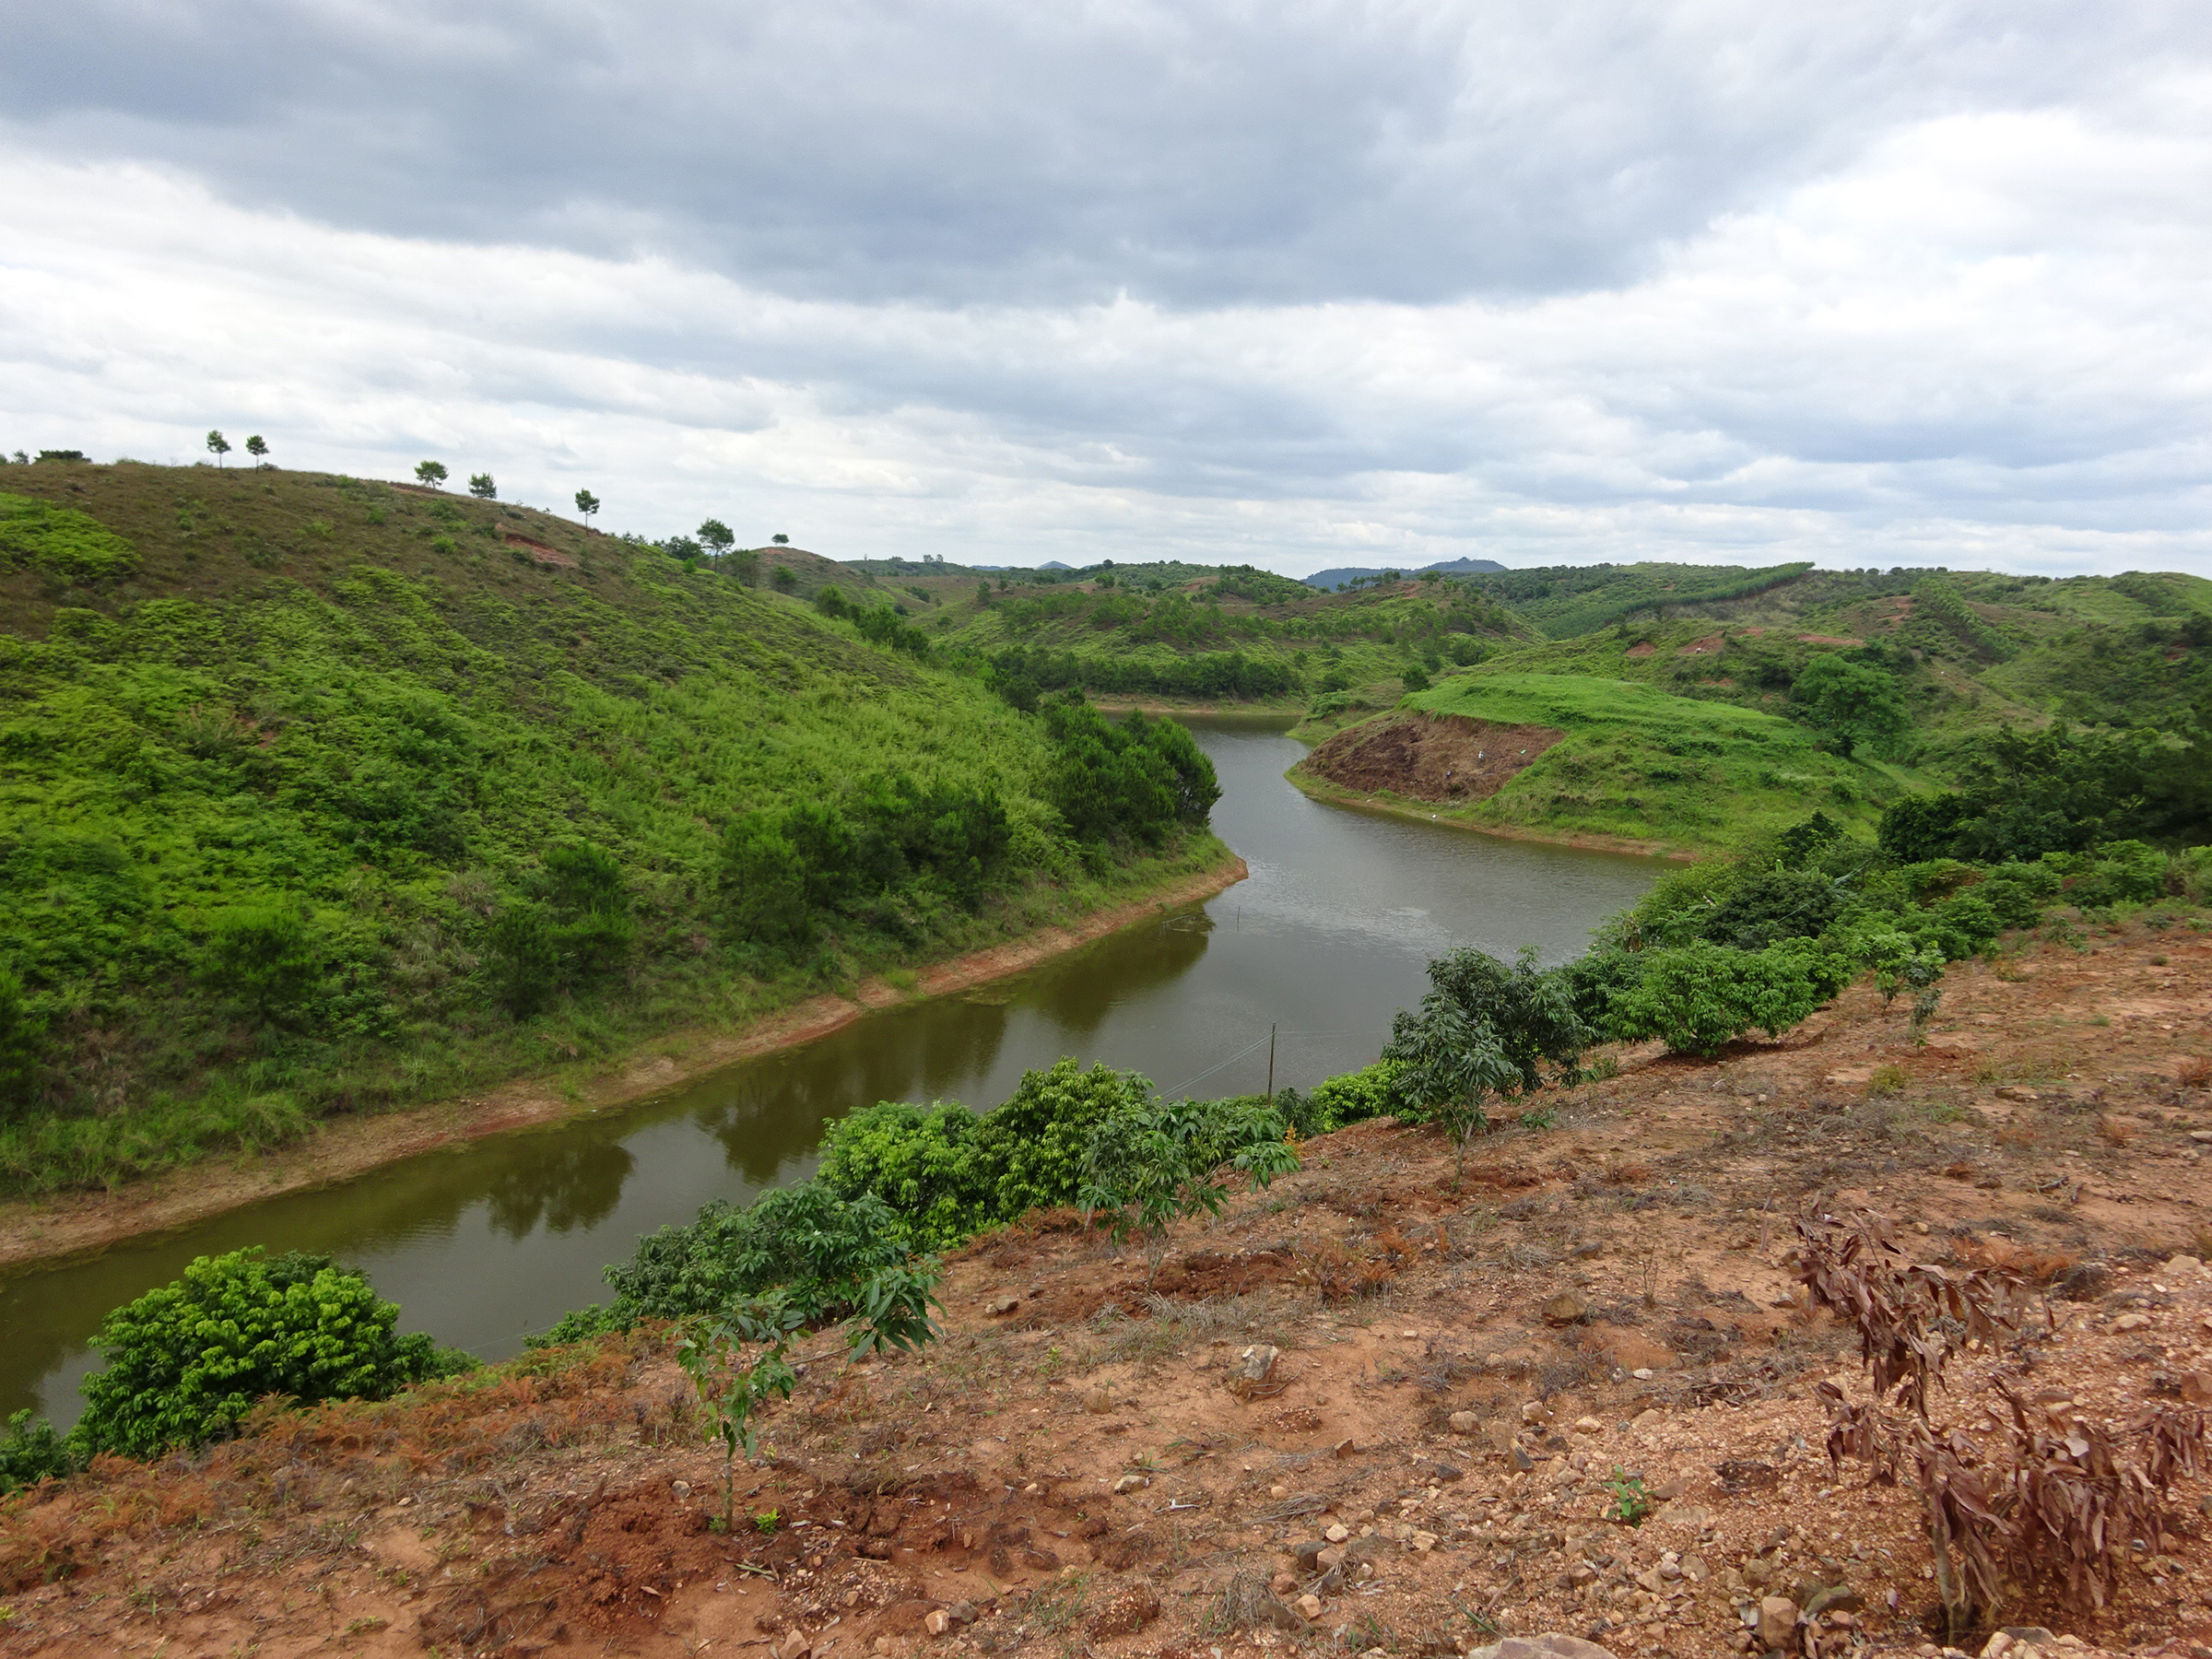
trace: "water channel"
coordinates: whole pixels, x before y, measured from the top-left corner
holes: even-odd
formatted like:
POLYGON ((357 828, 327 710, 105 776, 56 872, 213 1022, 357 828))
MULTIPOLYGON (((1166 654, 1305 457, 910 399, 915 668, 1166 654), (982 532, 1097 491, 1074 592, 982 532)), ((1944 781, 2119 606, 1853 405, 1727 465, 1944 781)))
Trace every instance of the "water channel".
POLYGON ((1374 1059, 1395 1010, 1419 999, 1430 958, 1465 944, 1505 956, 1531 942, 1552 962, 1580 952, 1593 924, 1634 900, 1659 873, 1655 861, 1509 841, 1307 799, 1281 777, 1304 751, 1278 720, 1193 719, 1223 785, 1213 826, 1249 864, 1251 877, 1206 904, 1132 927, 1025 974, 967 994, 880 1013, 806 1046, 700 1077, 647 1101, 545 1130, 519 1132, 414 1158, 332 1187, 270 1199, 77 1263, 0 1282, 0 1416, 29 1405, 66 1426, 82 1409, 76 1384, 98 1362, 87 1344, 104 1312, 175 1277, 194 1256, 252 1245, 324 1252, 361 1267, 403 1310, 403 1324, 488 1358, 503 1358, 569 1309, 606 1298, 601 1265, 628 1256, 639 1234, 688 1218, 711 1197, 740 1199, 807 1175, 825 1123, 877 1100, 999 1101, 1025 1071, 1066 1055, 1142 1072, 1171 1096, 1208 1097, 1263 1088, 1274 1025, 1276 1083, 1307 1086, 1374 1059))

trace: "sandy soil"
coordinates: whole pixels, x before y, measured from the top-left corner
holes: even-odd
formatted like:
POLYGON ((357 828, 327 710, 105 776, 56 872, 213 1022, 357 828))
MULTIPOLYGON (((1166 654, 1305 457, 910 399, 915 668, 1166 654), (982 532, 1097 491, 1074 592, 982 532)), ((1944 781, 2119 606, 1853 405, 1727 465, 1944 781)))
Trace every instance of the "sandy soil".
MULTIPOLYGON (((1938 1426, 1986 1435, 2000 1371, 2047 1409, 2100 1422, 2212 1401, 2212 938, 2138 928, 1953 969, 1926 1042, 1863 987, 1780 1042, 1738 1044, 1710 1063, 1631 1051, 1616 1077, 1560 1100, 1557 1127, 1504 1131, 1475 1144, 1460 1179, 1437 1133, 1368 1123, 1307 1144, 1302 1171, 1178 1233, 1157 1279, 1068 1215, 1047 1215, 968 1248, 946 1279, 946 1337, 922 1355, 850 1368, 824 1343, 735 1486, 736 1530, 718 1533, 722 1477, 659 1332, 538 1360, 533 1372, 267 1419, 240 1441, 154 1466, 113 1464, 0 1506, 0 1652, 30 1653, 724 1653, 759 1648, 775 1659, 1000 1655, 1255 1659, 1281 1653, 1441 1656, 1518 1632, 1567 1631, 1610 1653, 1694 1659, 1754 1651, 1744 1612, 1814 1608, 1785 1638, 1791 1653, 1929 1654, 1930 1559, 1914 1496, 1826 1458, 1818 1382, 1865 1397, 1855 1338, 1809 1304, 1792 1268, 1795 1216, 1865 1213, 1935 1265, 2008 1266, 2021 1294, 2014 1333, 1959 1357, 1934 1407, 1938 1426)), ((2212 1644, 2212 1484, 2195 1476, 2100 1609, 2042 1589, 2014 1599, 2006 1619, 2064 1633, 2046 1653, 2202 1655, 2212 1644)))
POLYGON ((248 1202, 352 1178, 371 1169, 444 1146, 636 1101, 726 1065, 818 1039, 881 1008, 966 989, 1022 971, 1165 909, 1205 900, 1248 876, 1243 860, 1233 858, 1218 868, 1088 915, 1071 926, 1052 928, 925 968, 911 992, 875 978, 861 984, 853 999, 829 993, 735 1029, 684 1030, 665 1035, 650 1049, 577 1085, 567 1079, 524 1077, 488 1093, 323 1124, 302 1143, 250 1159, 213 1159, 110 1193, 70 1194, 0 1206, 0 1270, 93 1252, 132 1236, 190 1224, 248 1202))

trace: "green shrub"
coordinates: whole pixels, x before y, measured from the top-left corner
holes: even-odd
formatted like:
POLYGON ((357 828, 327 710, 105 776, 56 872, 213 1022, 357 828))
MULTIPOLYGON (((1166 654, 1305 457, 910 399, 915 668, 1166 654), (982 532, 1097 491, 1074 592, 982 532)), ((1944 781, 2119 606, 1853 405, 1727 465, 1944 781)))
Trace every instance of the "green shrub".
POLYGON ((1096 1128, 1087 1147, 1081 1201, 1087 1211, 1104 1214, 1114 1238, 1140 1237, 1147 1255, 1147 1285, 1163 1260, 1172 1222, 1202 1214, 1218 1214, 1230 1193, 1220 1172, 1227 1167, 1250 1177, 1256 1187, 1265 1187, 1276 1175, 1298 1168, 1298 1157, 1283 1133, 1283 1124, 1261 1098, 1232 1100, 1159 1102, 1117 1112, 1096 1128))
POLYGON ((1347 1124, 1395 1113, 1403 1107, 1394 1086, 1403 1067, 1395 1061, 1381 1059, 1363 1068, 1326 1079, 1307 1096, 1316 1115, 1316 1127, 1309 1133, 1324 1133, 1347 1124))
POLYGON ((120 580, 135 571, 139 558, 131 544, 86 513, 17 495, 0 492, 0 568, 26 568, 65 582, 83 585, 120 580))
POLYGON ((30 1004, 21 981, 5 967, 0 967, 0 1118, 23 1111, 34 1103, 44 1051, 45 1019, 30 1004))
POLYGON ((2212 903, 2212 847, 2201 846, 2187 849, 2176 854, 2171 865, 2171 877, 2183 896, 2196 904, 2212 903))
POLYGON ((1753 875, 1737 883, 1697 924, 1699 937, 1754 952, 1786 938, 1818 936, 1830 926, 1846 907, 1847 894, 1835 880, 1809 872, 1774 870, 1753 875))
POLYGON ((1092 1131, 1116 1112, 1145 1110, 1153 1093, 1149 1081, 1137 1074, 1117 1072, 1100 1064, 1084 1071, 1073 1058, 1064 1058, 1049 1069, 1028 1071, 1009 1100, 980 1118, 971 1139, 993 1218, 1009 1220, 1031 1209, 1076 1204, 1081 1188, 1087 1150, 1092 1131))
POLYGON ((1614 1006, 1614 1034, 1628 1041, 1659 1037, 1676 1051, 1708 1056, 1755 1029, 1777 1038, 1833 997, 1848 982, 1849 970, 1822 949, 1794 940, 1757 952, 1703 943, 1647 952, 1641 982, 1619 996, 1614 1006))
POLYGON ((940 1249, 955 1245, 999 1218, 991 1206, 996 1175, 985 1176, 976 1156, 977 1114, 957 1101, 923 1107, 902 1102, 885 1102, 855 1112, 827 1127, 818 1179, 848 1199, 872 1194, 890 1205, 907 1239, 917 1248, 940 1249))
POLYGON ((612 1316, 626 1324, 641 1318, 679 1318, 722 1312, 742 1299, 777 1290, 809 1326, 846 1318, 858 1310, 864 1286, 878 1273, 905 1264, 908 1255, 899 1218, 883 1199, 867 1193, 849 1200, 818 1180, 767 1192, 747 1207, 713 1200, 687 1226, 663 1228, 641 1240, 631 1262, 608 1266, 605 1277, 618 1294, 612 1316))
POLYGON ((196 1444, 226 1435, 264 1396, 282 1395, 302 1404, 335 1398, 383 1398, 406 1386, 468 1368, 468 1357, 439 1348, 426 1334, 396 1335, 397 1305, 379 1298, 360 1272, 335 1267, 327 1257, 293 1253, 272 1258, 256 1246, 217 1257, 197 1257, 179 1278, 108 1314, 93 1342, 107 1362, 82 1385, 89 1406, 73 1437, 83 1448, 144 1458, 177 1444, 196 1444))
POLYGON ((322 972, 312 924, 298 906, 281 902, 237 907, 216 917, 202 960, 202 975, 213 988, 240 1000, 265 1018, 300 1004, 316 989, 322 972))
POLYGON ((0 1436, 0 1496, 35 1484, 47 1477, 66 1477, 82 1466, 82 1459, 75 1446, 45 1419, 36 1418, 30 1409, 23 1408, 7 1418, 5 1434, 0 1436))

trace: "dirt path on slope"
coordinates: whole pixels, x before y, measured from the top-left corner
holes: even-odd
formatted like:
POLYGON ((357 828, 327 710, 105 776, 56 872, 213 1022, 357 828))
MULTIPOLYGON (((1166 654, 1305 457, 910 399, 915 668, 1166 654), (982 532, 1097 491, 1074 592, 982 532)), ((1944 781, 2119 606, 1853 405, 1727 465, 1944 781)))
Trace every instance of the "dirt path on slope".
POLYGON ((0 1205, 0 1273, 101 1250, 132 1236, 189 1225, 250 1202, 341 1181, 436 1148, 633 1102, 727 1065, 815 1041, 878 1010, 970 988, 1017 974, 1164 910, 1209 899, 1249 875, 1243 860, 1232 856, 1226 864, 1121 904, 1092 912, 1071 925, 1048 928, 924 968, 910 993, 877 977, 862 982, 853 998, 827 993, 735 1029, 694 1028, 669 1032, 581 1085, 545 1076, 520 1078, 488 1092, 324 1124, 300 1143, 259 1155, 210 1159, 106 1194, 71 1194, 0 1205))

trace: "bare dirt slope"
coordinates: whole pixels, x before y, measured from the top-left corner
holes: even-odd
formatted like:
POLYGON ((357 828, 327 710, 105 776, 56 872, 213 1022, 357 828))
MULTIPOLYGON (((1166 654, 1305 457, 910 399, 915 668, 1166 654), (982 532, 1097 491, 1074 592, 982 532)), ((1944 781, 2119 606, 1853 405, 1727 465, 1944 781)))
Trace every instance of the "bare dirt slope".
POLYGON ((1535 725, 1509 725, 1457 715, 1438 716, 1408 712, 1347 729, 1322 742, 1301 764, 1301 769, 1346 788, 1366 792, 1380 791, 1432 803, 1465 803, 1488 798, 1567 735, 1559 730, 1535 725))
MULTIPOLYGON (((2136 929, 1954 969, 1926 1046, 1864 989, 1778 1044, 1743 1044, 1710 1063, 1630 1053, 1619 1076, 1563 1100, 1557 1127, 1507 1131, 1476 1145, 1460 1184, 1435 1133, 1370 1123, 1308 1144, 1304 1170, 1179 1236, 1158 1278, 1064 1215, 972 1245, 947 1278, 947 1335, 924 1356, 849 1368, 825 1345, 768 1430, 770 1463, 738 1473, 738 1531, 718 1535, 719 1476, 660 1333, 371 1406, 274 1415, 247 1439, 152 1468, 114 1464, 0 1507, 0 1652, 53 1653, 631 1653, 1162 1655, 1198 1659, 1290 1651, 1413 1656, 1471 1651, 1506 1632, 1565 1631, 1618 1655, 1758 1652, 1745 1612, 1795 1653, 1928 1653, 1929 1554, 1911 1493, 1829 1465, 1814 1384, 1831 1378, 1863 1399, 1855 1341, 1807 1304, 1787 1261, 1798 1213, 1870 1209, 1933 1263, 2011 1265, 2029 1316, 1996 1349, 1965 1353, 1935 1409, 1971 1434, 1992 1421, 1984 1381, 2000 1369, 2043 1403, 2100 1422, 2212 1394, 2212 939, 2136 929), (1641 1491, 1653 1512, 1627 1525, 1620 1500, 1641 1491)), ((2030 1597, 2008 1617, 2064 1633, 2048 1653, 2212 1652, 2212 1493, 2195 1477, 2103 1609, 2030 1597)))

